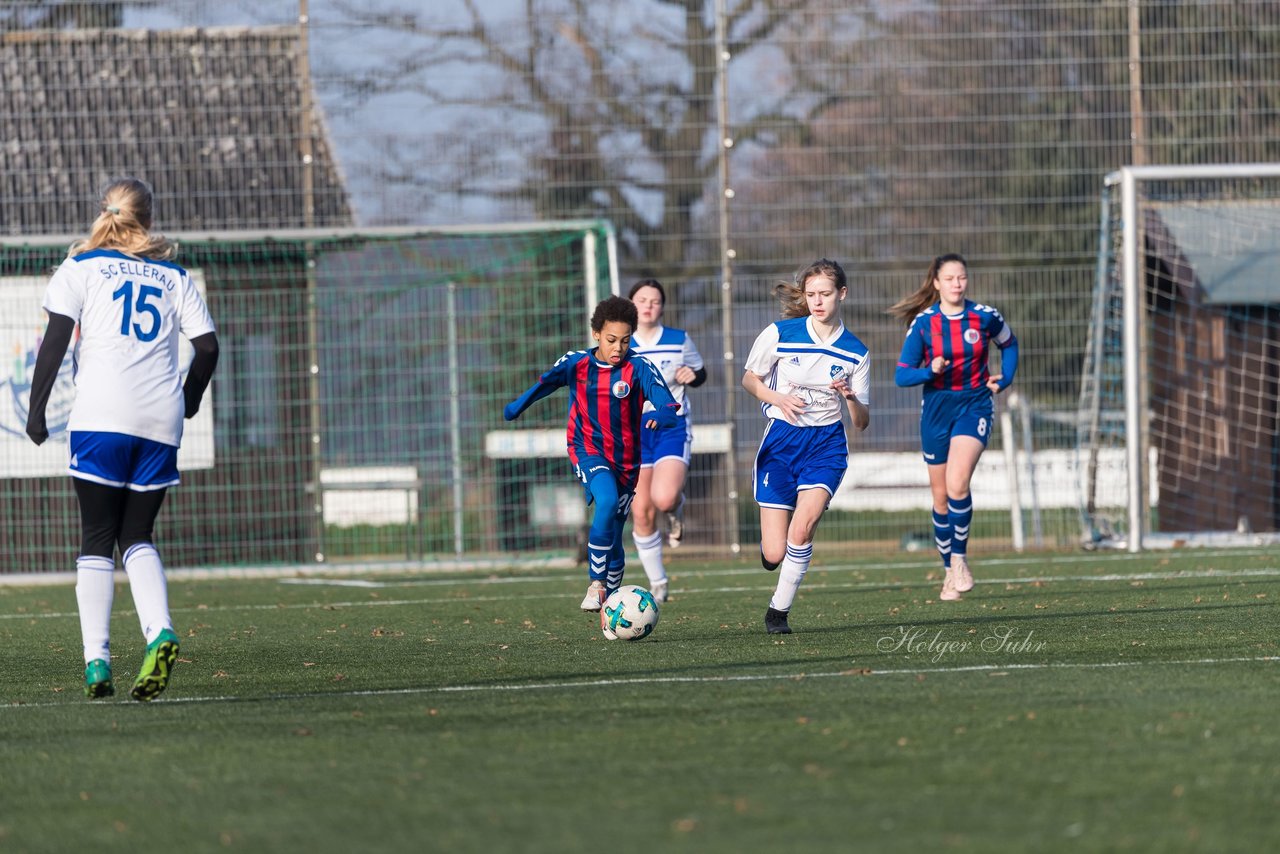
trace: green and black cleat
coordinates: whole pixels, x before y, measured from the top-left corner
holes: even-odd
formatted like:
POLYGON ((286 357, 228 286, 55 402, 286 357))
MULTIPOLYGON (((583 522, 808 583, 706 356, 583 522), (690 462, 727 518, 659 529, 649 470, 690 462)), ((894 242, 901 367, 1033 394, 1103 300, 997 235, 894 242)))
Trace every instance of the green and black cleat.
POLYGON ((87 697, 93 699, 111 696, 115 694, 110 665, 105 659, 95 659, 87 663, 85 670, 85 693, 87 697))
POLYGON ((179 649, 179 642, 175 632, 165 628, 147 648, 143 663, 131 692, 132 699, 140 701, 151 701, 166 689, 179 649))

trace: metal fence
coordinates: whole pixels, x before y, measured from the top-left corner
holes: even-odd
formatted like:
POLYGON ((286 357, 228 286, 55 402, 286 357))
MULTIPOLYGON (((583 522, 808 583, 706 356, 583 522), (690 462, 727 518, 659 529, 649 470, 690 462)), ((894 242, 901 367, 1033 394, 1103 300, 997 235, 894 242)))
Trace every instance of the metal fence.
MULTIPOLYGON (((311 58, 309 68, 281 62, 282 83, 310 105, 295 153, 333 151, 351 208, 362 227, 578 219, 608 221, 616 228, 620 283, 655 275, 669 288, 668 322, 692 331, 713 376, 692 398, 700 424, 733 426, 734 471, 722 473, 716 452, 697 453, 690 485, 693 547, 751 542, 754 515, 744 483, 760 427, 753 404, 737 387, 749 342, 776 315, 771 284, 821 255, 846 262, 854 284, 845 322, 872 345, 874 370, 873 427, 855 440, 855 465, 823 528, 823 541, 879 550, 910 545, 927 525, 923 467, 913 454, 916 393, 893 388, 890 368, 902 336, 882 311, 916 285, 933 255, 958 250, 971 260, 973 296, 1001 308, 1023 343, 1016 431, 1037 454, 1035 476, 1019 456, 1021 499, 1040 524, 1027 526, 1029 546, 1078 543, 1080 494, 1070 458, 1098 251, 1099 200, 1103 176, 1129 163, 1265 162, 1280 159, 1280 5, 1242 0, 1175 3, 1131 0, 898 4, 825 0, 708 0, 681 8, 661 2, 470 4, 442 1, 415 15, 390 15, 394 1, 300 3, 307 16, 229 6, 201 11, 181 4, 125 6, 121 27, 245 24, 295 27, 297 42, 282 52, 311 58)), ((537 525, 563 528, 546 539, 464 541, 465 551, 573 547, 572 519, 562 516, 564 468, 554 459, 495 457, 494 479, 509 465, 540 486, 537 525)), ((1003 544, 1016 540, 1007 503, 1012 490, 998 434, 975 482, 976 537, 1003 544)), ((295 322, 307 312, 289 291, 259 282, 219 306, 223 328, 248 324, 264 306, 295 322)), ((419 529, 380 546, 325 544, 326 553, 454 553, 453 520, 437 535, 422 525, 429 477, 417 491, 419 529)), ((291 512, 279 488, 248 497, 227 484, 219 499, 268 527, 291 512)), ((96 133, 90 123, 75 142, 128 169, 118 135, 96 133)), ((267 361, 285 339, 305 341, 307 328, 244 346, 231 365, 267 361)), ((65 554, 64 487, 50 482, 7 506, 34 500, 55 507, 65 554)), ((273 395, 269 386, 241 392, 219 377, 214 390, 241 418, 258 418, 234 394, 273 395)), ((243 192, 279 196, 307 190, 275 182, 268 164, 243 192)), ((289 559, 314 559, 317 532, 288 532, 289 559)), ((57 118, 16 124, 38 153, 42 136, 59 134, 57 118)), ((213 170, 228 151, 212 138, 181 171, 199 177, 205 147, 213 170)), ((227 120, 249 128, 264 120, 262 107, 242 102, 227 120)), ((18 186, 48 167, 26 159, 4 173, 18 186)), ((234 563, 241 549, 230 541, 198 559, 234 563)), ((441 442, 430 441, 413 453, 453 465, 441 442)), ((60 183, 91 199, 98 173, 60 183)), ((395 419, 373 432, 392 445, 407 435, 395 419)), ((293 437, 296 423, 255 423, 254 431, 293 437)), ((199 514, 181 510, 183 487, 165 515, 173 523, 199 514)), ((220 116, 244 87, 219 85, 220 116)), ((478 517, 497 517, 497 497, 474 508, 478 517)), ((55 109, 60 97, 31 100, 33 111, 55 109)), ((476 403, 475 414, 487 410, 511 385, 476 403)), ((511 334, 518 336, 523 309, 511 308, 511 334)), ((179 120, 169 133, 202 138, 179 120)), ((488 432, 486 413, 464 430, 488 432)), ((148 158, 147 147, 130 144, 128 157, 148 158)), ((171 232, 199 226, 162 219, 171 232)), ((235 208, 229 195, 216 198, 218 211, 235 208)), ((707 448, 725 435, 707 429, 707 448)))

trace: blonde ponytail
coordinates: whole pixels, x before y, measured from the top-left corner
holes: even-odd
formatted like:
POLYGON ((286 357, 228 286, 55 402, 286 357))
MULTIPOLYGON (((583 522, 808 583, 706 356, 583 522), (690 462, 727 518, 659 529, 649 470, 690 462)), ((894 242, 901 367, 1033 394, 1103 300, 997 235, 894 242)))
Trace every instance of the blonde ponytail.
POLYGON ((172 259, 177 253, 177 245, 161 235, 151 233, 153 195, 150 186, 137 178, 122 178, 111 183, 103 193, 100 213, 93 223, 88 237, 73 244, 68 251, 73 256, 96 249, 114 249, 133 256, 162 260, 172 259))

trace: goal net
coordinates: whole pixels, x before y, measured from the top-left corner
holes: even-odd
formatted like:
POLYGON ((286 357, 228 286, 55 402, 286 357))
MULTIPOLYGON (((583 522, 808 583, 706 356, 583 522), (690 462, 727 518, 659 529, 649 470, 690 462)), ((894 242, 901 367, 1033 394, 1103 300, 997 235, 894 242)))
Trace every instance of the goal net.
POLYGON ((1245 544, 1274 541, 1280 528, 1280 280, 1280 164, 1129 167, 1107 176, 1103 193, 1099 253, 1090 331, 1084 357, 1077 427, 1082 525, 1086 545, 1123 547, 1131 551, 1172 545, 1245 544))
MULTIPOLYGON (((206 293, 222 349, 207 403, 188 425, 179 459, 183 485, 168 497, 159 530, 169 566, 301 564, 347 560, 419 560, 424 555, 483 554, 509 546, 510 531, 542 531, 527 517, 550 460, 513 453, 497 458, 487 452, 486 436, 503 428, 502 405, 523 391, 566 350, 588 345, 590 313, 599 299, 618 290, 615 240, 607 221, 580 221, 468 227, 238 232, 178 235, 179 259, 206 293)), ((79 539, 78 511, 67 470, 66 417, 73 395, 69 357, 49 405, 51 439, 37 449, 24 434, 31 375, 46 320, 41 305, 50 274, 65 256, 73 235, 0 239, 0 325, 8 358, 0 375, 0 498, 6 517, 0 529, 0 572, 67 571, 79 539)), ((563 408, 548 405, 530 413, 521 426, 558 428, 556 483, 564 482, 563 408)), ((551 532, 572 542, 573 531, 551 532)))

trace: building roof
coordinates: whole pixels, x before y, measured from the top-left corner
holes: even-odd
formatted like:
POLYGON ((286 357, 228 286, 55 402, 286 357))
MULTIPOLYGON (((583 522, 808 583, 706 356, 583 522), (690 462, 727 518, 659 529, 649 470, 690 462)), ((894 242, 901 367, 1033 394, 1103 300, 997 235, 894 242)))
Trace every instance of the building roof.
POLYGON ((347 194, 318 111, 304 121, 301 40, 295 27, 231 27, 164 31, 107 29, 0 32, 0 224, 0 235, 73 234, 84 232, 96 215, 100 191, 112 179, 129 174, 150 181, 155 191, 155 226, 161 232, 351 226, 353 220, 347 194), (308 143, 312 154, 310 165, 303 161, 308 143))
POLYGON ((1179 278, 1185 286, 1193 282, 1197 285, 1199 302, 1211 305, 1266 305, 1280 303, 1280 203, 1274 200, 1255 201, 1158 203, 1152 205, 1159 222, 1148 221, 1148 240, 1151 250, 1183 273, 1179 278))

